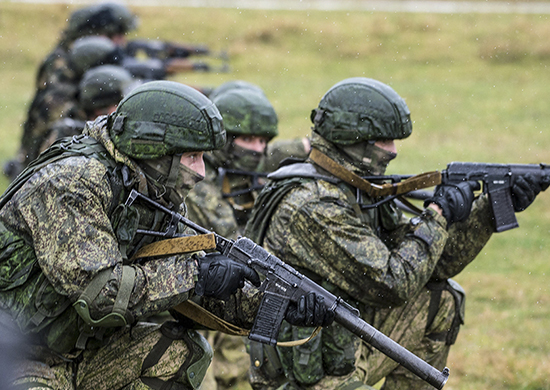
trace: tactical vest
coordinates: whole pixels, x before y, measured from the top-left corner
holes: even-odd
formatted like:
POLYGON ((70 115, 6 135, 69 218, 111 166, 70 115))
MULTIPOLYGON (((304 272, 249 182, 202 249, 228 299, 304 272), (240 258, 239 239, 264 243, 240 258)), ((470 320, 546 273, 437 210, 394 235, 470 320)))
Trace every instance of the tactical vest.
POLYGON ((266 177, 270 180, 258 196, 254 210, 247 225, 246 232, 247 237, 262 245, 272 216, 281 200, 293 189, 298 187, 309 181, 323 180, 337 186, 345 195, 348 202, 354 210, 357 217, 365 224, 371 226, 383 240, 386 232, 395 229, 402 217, 402 214, 393 203, 389 202, 374 208, 367 209, 363 206, 373 204, 376 200, 366 196, 341 180, 333 176, 329 176, 319 173, 313 165, 308 163, 297 163, 285 166, 270 174, 266 177))
MULTIPOLYGON (((38 334, 40 338, 51 350, 62 353, 72 351, 78 343, 79 348, 83 349, 88 338, 100 338, 114 332, 114 328, 101 327, 93 329, 85 324, 80 315, 70 307, 73 302, 66 296, 58 294, 41 271, 31 243, 10 231, 0 222, 0 307, 9 312, 21 330, 25 333, 38 334)), ((143 245, 153 240, 149 237, 144 237, 132 247, 132 253, 126 253, 128 245, 136 238, 135 232, 139 225, 146 224, 148 229, 153 225, 159 225, 163 219, 161 215, 138 211, 138 206, 127 207, 123 204, 132 185, 128 167, 115 161, 98 141, 83 135, 58 141, 24 170, 8 188, 0 200, 1 209, 35 172, 47 165, 66 158, 81 156, 98 160, 105 166, 113 195, 113 199, 108 214, 119 243, 120 250, 126 260, 143 245), (140 215, 149 217, 140 219, 140 215)), ((101 271, 94 281, 102 275, 101 271)), ((110 273, 102 272, 108 277, 110 273)), ((106 283, 100 284, 99 289, 106 283)))
MULTIPOLYGON (((278 382, 282 377, 300 385, 313 385, 326 376, 343 376, 352 372, 355 368, 356 353, 359 347, 359 339, 336 323, 322 329, 321 334, 310 342, 295 348, 277 348, 276 353, 273 347, 250 342, 249 352, 252 365, 264 375, 278 382), (283 370, 285 375, 280 375, 283 370)), ((362 205, 374 203, 374 199, 365 197, 359 192, 354 192, 354 188, 333 176, 322 175, 310 163, 298 163, 283 167, 267 176, 270 180, 259 195, 252 215, 246 229, 246 235, 254 241, 262 245, 273 214, 282 200, 291 190, 311 181, 323 180, 337 186, 344 194, 347 201, 354 210, 357 217, 376 231, 381 239, 385 236, 384 232, 394 230, 401 218, 401 212, 390 202, 376 208, 362 209, 362 205)), ((280 341, 307 337, 313 330, 306 328, 297 328, 285 323, 280 330, 280 341)), ((297 267, 300 271, 329 291, 338 296, 351 301, 350 297, 342 290, 310 271, 297 267)))

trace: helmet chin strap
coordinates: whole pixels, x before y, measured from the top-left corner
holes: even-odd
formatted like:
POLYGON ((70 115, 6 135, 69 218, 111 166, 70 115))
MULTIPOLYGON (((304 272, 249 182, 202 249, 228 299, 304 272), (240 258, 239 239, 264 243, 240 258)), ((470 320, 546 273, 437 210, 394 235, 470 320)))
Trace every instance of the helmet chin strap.
MULTIPOLYGON (((165 156, 161 158, 152 160, 144 159, 146 160, 139 160, 139 164, 142 168, 147 178, 147 180, 155 191, 155 198, 158 200, 164 199, 165 201, 167 197, 166 195, 169 190, 167 189, 168 178, 173 170, 172 168, 174 157, 165 156), (170 162, 167 162, 168 158, 170 158, 170 162)), ((179 163, 179 156, 178 161, 179 163)))

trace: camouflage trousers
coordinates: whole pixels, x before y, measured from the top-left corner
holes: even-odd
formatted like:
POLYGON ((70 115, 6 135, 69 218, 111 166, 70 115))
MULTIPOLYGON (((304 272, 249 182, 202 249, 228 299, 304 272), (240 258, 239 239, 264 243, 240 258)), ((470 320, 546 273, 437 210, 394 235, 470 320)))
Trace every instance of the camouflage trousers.
MULTIPOLYGON (((332 353, 337 349, 339 340, 344 340, 346 330, 342 329, 342 337, 331 337, 332 342, 323 342, 322 333, 317 348, 312 344, 309 352, 311 356, 320 355, 315 359, 311 359, 301 367, 295 363, 296 357, 300 355, 300 347, 293 347, 292 354, 282 351, 287 348, 278 348, 285 372, 284 380, 273 380, 251 364, 249 378, 254 390, 289 390, 293 389, 308 390, 365 390, 385 379, 382 390, 395 390, 402 389, 415 390, 432 389, 434 388, 385 355, 364 342, 360 342, 355 350, 355 368, 349 373, 342 375, 326 375, 327 367, 331 367, 331 361, 322 356, 328 352, 332 353), (305 384, 294 379, 318 375, 319 372, 323 373, 315 383, 305 384), (294 356, 294 361, 287 360, 289 355, 294 356)), ((403 306, 389 309, 369 309, 362 311, 362 317, 377 329, 433 366, 440 370, 444 369, 449 351, 457 332, 455 318, 457 314, 457 302, 454 295, 446 290, 439 291, 436 302, 432 299, 435 293, 424 287, 416 297, 403 306)), ((295 327, 293 331, 297 335, 295 327)))
POLYGON ((183 390, 199 388, 207 368, 211 360, 212 352, 206 340, 195 331, 187 329, 175 322, 168 322, 163 324, 139 323, 133 328, 123 330, 110 337, 106 345, 97 349, 86 350, 73 359, 68 359, 64 356, 55 356, 36 351, 31 358, 27 358, 18 370, 14 384, 15 389, 97 390, 118 389, 130 390, 153 389, 179 389, 183 390))

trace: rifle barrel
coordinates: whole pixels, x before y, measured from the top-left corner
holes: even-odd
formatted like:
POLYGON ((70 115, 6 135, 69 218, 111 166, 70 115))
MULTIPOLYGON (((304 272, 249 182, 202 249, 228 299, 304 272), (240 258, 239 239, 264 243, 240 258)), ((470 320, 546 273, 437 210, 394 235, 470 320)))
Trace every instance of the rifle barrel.
POLYGON ((366 342, 410 371, 431 385, 438 389, 442 389, 449 377, 449 370, 447 367, 441 372, 393 340, 382 333, 372 326, 350 312, 346 308, 339 305, 336 309, 335 316, 335 321, 366 342))

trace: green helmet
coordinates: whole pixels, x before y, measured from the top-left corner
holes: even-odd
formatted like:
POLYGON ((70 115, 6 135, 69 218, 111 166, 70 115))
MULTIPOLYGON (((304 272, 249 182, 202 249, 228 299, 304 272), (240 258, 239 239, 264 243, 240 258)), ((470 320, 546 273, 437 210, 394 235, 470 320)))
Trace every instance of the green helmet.
POLYGON ((120 50, 117 47, 111 40, 105 37, 95 36, 89 36, 80 38, 74 42, 70 51, 70 60, 74 69, 78 75, 82 75, 86 71, 91 68, 101 65, 110 64, 116 64, 120 62, 121 58, 120 50))
POLYGON ((243 80, 235 80, 229 81, 224 83, 217 87, 209 94, 209 99, 214 100, 218 96, 230 90, 239 89, 246 89, 254 91, 262 95, 265 95, 263 90, 257 85, 243 80))
POLYGON ((74 40, 80 37, 92 35, 104 35, 110 37, 120 34, 124 34, 135 29, 138 23, 137 17, 128 10, 123 4, 115 3, 101 3, 103 4, 92 5, 75 11, 70 15, 68 26, 65 33, 69 40, 74 40))
POLYGON ((327 140, 337 145, 350 145, 364 141, 377 140, 400 139, 408 137, 412 131, 412 124, 410 118, 410 112, 404 100, 389 86, 376 80, 365 78, 348 78, 334 85, 322 98, 317 109, 312 110, 311 119, 314 125, 314 130, 327 140))
POLYGON ((233 89, 219 95, 213 99, 214 104, 217 106, 223 118, 224 127, 229 135, 254 135, 266 137, 270 140, 278 134, 277 126, 278 124, 278 119, 274 109, 270 102, 264 95, 249 89, 233 89))
POLYGON ((92 112, 96 109, 100 109, 114 105, 120 102, 134 81, 131 74, 122 67, 113 65, 103 65, 89 70, 84 75, 79 85, 79 101, 82 108, 87 112, 92 112))
POLYGON ((176 82, 163 80, 145 83, 131 91, 119 104, 116 111, 110 115, 108 125, 111 137, 118 150, 135 159, 154 159, 169 155, 181 154, 187 152, 219 149, 224 146, 226 137, 222 122, 222 118, 216 106, 203 94, 192 88, 176 82))

